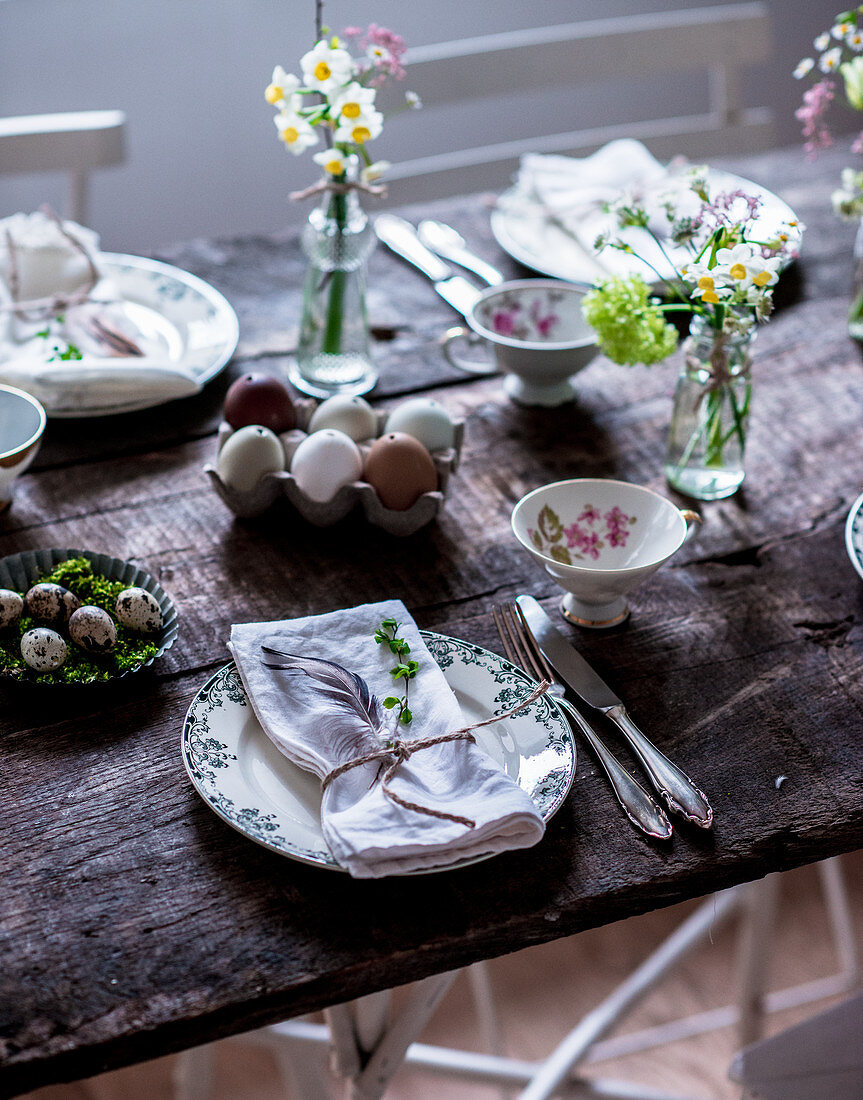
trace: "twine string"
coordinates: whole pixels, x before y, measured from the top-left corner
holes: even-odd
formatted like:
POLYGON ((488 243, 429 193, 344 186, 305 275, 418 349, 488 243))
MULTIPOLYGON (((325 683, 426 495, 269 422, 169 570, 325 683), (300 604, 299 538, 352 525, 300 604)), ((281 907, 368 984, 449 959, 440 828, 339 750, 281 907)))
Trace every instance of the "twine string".
POLYGON ((304 189, 296 191, 290 193, 289 198, 293 201, 301 201, 326 192, 334 194, 346 194, 352 191, 357 191, 378 197, 385 197, 388 191, 385 184, 371 184, 358 181, 336 181, 331 179, 323 178, 314 184, 304 189))
POLYGON ((477 825, 474 820, 405 800, 393 791, 389 784, 402 764, 408 761, 416 752, 445 743, 457 741, 476 742, 472 731, 510 717, 531 704, 547 692, 551 681, 544 680, 537 684, 529 696, 502 713, 439 736, 406 741, 396 738, 390 746, 365 754, 339 765, 326 774, 322 782, 323 791, 337 778, 356 767, 377 761, 381 762, 381 768, 373 783, 380 779, 382 793, 393 802, 409 810, 439 819, 452 821, 472 829, 477 825))

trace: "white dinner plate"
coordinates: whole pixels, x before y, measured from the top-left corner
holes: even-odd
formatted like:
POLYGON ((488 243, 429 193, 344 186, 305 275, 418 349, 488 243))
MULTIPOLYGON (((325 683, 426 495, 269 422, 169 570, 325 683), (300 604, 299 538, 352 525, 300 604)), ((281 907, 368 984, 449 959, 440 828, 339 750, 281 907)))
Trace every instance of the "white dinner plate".
MULTIPOLYGON (((281 855, 323 868, 342 871, 325 844, 320 823, 321 787, 318 777, 297 767, 281 754, 261 728, 248 701, 236 667, 229 662, 203 685, 188 710, 181 738, 183 762, 195 788, 219 817, 250 839, 281 855)), ((552 697, 545 695, 517 714, 475 732, 476 741, 530 797, 547 823, 568 794, 575 773, 576 750, 570 726, 552 697)), ((422 637, 459 701, 466 724, 505 711, 531 692, 534 683, 507 660, 476 645, 423 630, 422 637)), ((478 862, 486 856, 454 862, 443 870, 478 862)))
MULTIPOLYGON (((603 265, 603 254, 595 254, 586 242, 594 239, 596 235, 591 229, 581 240, 558 222, 536 201, 515 186, 503 194, 491 215, 491 229, 499 245, 516 260, 539 273, 588 286, 610 275, 603 265)), ((768 240, 782 224, 795 219, 796 215, 782 199, 759 185, 728 172, 707 168, 707 179, 712 194, 740 189, 761 198, 762 204, 756 224, 759 237, 768 240)), ((616 252, 614 274, 640 274, 653 284, 657 276, 635 257, 616 252), (631 263, 631 271, 624 270, 631 263)), ((667 250, 671 258, 678 264, 692 258, 688 251, 669 244, 667 250)), ((648 234, 642 230, 628 230, 628 240, 634 242, 638 233, 648 234)), ((656 250, 650 241, 648 255, 656 250)), ((671 274, 670 264, 661 274, 671 274)), ((591 226, 599 219, 591 214, 591 226)))
MULTIPOLYGON (((142 332, 161 348, 167 362, 185 368, 202 385, 214 378, 229 361, 237 346, 239 329, 236 313, 222 294, 203 280, 174 266, 150 258, 114 253, 100 253, 100 269, 113 283, 142 332)), ((63 408, 49 411, 51 418, 77 418, 111 415, 145 409, 165 402, 131 398, 127 401, 108 406, 63 408)))
POLYGON ((859 575, 863 579, 863 493, 855 501, 851 508, 847 518, 845 529, 845 543, 847 552, 852 564, 859 575))

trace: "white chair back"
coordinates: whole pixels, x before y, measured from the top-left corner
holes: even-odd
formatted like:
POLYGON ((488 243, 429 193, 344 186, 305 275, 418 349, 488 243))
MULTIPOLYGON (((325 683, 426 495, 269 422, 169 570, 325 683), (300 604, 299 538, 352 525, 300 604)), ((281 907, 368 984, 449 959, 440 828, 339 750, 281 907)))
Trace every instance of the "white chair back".
MULTIPOLYGON (((757 2, 605 19, 491 35, 411 49, 406 56, 409 85, 431 109, 477 100, 491 139, 511 133, 512 113, 495 110, 495 98, 540 89, 570 89, 613 80, 623 97, 626 82, 667 75, 678 105, 693 97, 685 80, 690 77, 694 89, 707 78, 707 112, 664 118, 635 118, 632 122, 585 129, 539 134, 523 140, 494 140, 477 148, 457 149, 457 125, 448 134, 452 146, 446 152, 397 163, 386 174, 392 183, 391 201, 399 204, 506 186, 523 152, 586 154, 619 137, 639 138, 661 160, 681 153, 693 159, 756 151, 775 143, 772 113, 766 108, 743 105, 740 70, 767 60, 772 49, 766 4, 757 2)), ((634 84, 632 97, 638 109, 638 89, 634 84)), ((549 121, 560 124, 559 114, 549 121)))
POLYGON ((103 110, 0 118, 0 174, 47 172, 62 172, 68 175, 69 185, 64 215, 79 223, 86 224, 89 174, 95 169, 123 163, 125 154, 124 139, 125 115, 119 110, 103 110))

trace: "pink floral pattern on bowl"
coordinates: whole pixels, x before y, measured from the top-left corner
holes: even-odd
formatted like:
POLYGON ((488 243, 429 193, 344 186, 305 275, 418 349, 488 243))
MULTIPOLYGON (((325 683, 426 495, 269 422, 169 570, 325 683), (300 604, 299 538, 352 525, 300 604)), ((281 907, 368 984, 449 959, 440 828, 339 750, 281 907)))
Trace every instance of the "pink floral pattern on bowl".
POLYGON ((566 525, 549 505, 545 505, 538 514, 536 528, 528 528, 528 536, 538 551, 563 564, 571 565, 580 560, 599 561, 611 549, 625 546, 638 517, 626 513, 616 505, 604 513, 593 505, 587 503, 572 523, 566 525))
POLYGON ((562 297, 561 292, 552 290, 541 293, 527 293, 523 291, 511 291, 496 296, 479 308, 478 313, 480 321, 491 331, 498 335, 525 342, 535 343, 556 340, 562 318, 555 309, 562 297))

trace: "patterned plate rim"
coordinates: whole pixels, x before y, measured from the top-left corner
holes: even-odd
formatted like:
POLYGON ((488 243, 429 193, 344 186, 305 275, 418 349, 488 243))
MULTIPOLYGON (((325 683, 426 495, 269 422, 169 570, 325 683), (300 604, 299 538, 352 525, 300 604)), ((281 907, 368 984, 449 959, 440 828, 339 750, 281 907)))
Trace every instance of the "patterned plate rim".
MULTIPOLYGON (((189 741, 194 732, 197 708, 221 679, 227 679, 235 668, 233 661, 222 666, 199 688, 186 713, 180 738, 180 752, 186 772, 195 790, 211 810, 224 822, 242 835, 270 851, 305 864, 325 869, 346 873, 331 855, 301 849, 283 837, 273 835, 278 827, 271 822, 272 814, 262 814, 258 807, 235 808, 232 799, 215 800, 213 795, 219 795, 217 783, 210 788, 195 762, 193 753, 189 748, 189 741)), ((547 717, 556 723, 563 743, 569 747, 565 778, 546 805, 539 810, 546 825, 565 801, 570 791, 576 774, 577 752, 575 740, 568 720, 552 695, 547 694, 531 705, 531 709, 538 707, 547 707, 547 717)), ((475 657, 491 658, 500 669, 531 689, 534 683, 522 670, 503 657, 483 647, 439 633, 422 630, 421 634, 433 655, 435 644, 452 646, 475 657)), ((426 874, 457 869, 493 858, 491 854, 458 861, 446 866, 409 874, 426 874)))
POLYGON ((863 493, 861 493, 852 505, 847 518, 845 528, 845 541, 846 551, 852 564, 859 576, 863 579, 863 493), (854 541, 859 529, 860 533, 859 545, 854 541))

